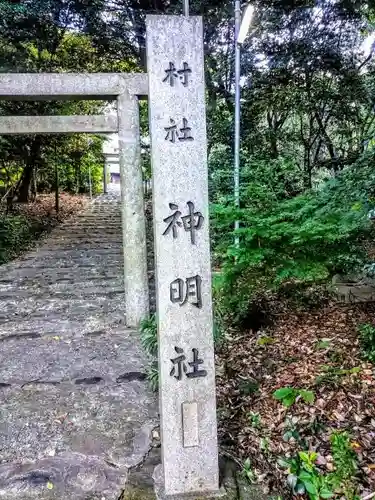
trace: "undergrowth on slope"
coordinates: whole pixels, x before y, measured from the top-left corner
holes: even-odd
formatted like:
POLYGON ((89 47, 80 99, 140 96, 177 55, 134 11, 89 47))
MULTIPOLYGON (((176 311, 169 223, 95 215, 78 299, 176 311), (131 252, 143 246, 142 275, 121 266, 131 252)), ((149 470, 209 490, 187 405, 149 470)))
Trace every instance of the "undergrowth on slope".
POLYGON ((33 242, 52 229, 57 225, 83 209, 87 202, 86 197, 70 195, 65 193, 60 193, 60 210, 57 215, 55 211, 55 194, 38 196, 35 202, 24 204, 15 204, 13 208, 13 212, 9 214, 4 213, 5 208, 0 206, 0 265, 16 257, 31 247, 33 242))
POLYGON ((8 216, 0 214, 0 264, 1 264, 9 260, 18 253, 27 247, 33 237, 33 225, 28 218, 22 215, 8 216))
POLYGON ((220 443, 224 450, 248 466, 246 476, 263 488, 266 494, 274 492, 282 493, 283 500, 298 497, 297 492, 305 499, 332 498, 336 500, 357 500, 375 492, 375 423, 374 412, 375 390, 375 368, 364 355, 363 335, 372 340, 372 330, 367 326, 367 334, 358 334, 359 325, 371 325, 375 311, 374 304, 341 305, 333 303, 328 306, 308 311, 295 311, 288 309, 273 318, 274 323, 255 332, 251 330, 232 331, 220 348, 217 359, 217 387, 220 443))

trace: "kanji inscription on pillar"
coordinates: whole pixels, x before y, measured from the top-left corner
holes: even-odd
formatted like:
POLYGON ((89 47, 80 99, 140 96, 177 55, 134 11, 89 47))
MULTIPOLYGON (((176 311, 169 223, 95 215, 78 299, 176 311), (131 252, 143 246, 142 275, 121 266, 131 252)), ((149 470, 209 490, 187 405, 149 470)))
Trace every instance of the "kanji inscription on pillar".
POLYGON ((201 496, 215 494, 218 490, 218 462, 213 334, 209 234, 207 152, 202 19, 198 17, 170 16, 146 16, 147 62, 149 85, 149 106, 153 184, 157 308, 159 347, 159 372, 163 467, 165 496, 194 495, 201 496))

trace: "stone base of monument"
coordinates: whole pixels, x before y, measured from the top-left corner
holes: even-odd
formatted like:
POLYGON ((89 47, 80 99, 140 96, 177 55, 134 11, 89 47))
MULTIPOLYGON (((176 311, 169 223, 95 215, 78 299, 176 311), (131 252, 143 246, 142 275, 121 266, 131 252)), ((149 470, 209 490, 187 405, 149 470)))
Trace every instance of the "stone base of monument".
POLYGON ((271 496, 264 493, 258 485, 249 484, 246 479, 241 477, 240 471, 236 465, 232 461, 220 460, 220 471, 221 475, 220 486, 220 490, 214 494, 204 495, 203 493, 178 497, 165 496, 163 485, 163 473, 162 466, 158 465, 154 470, 153 476, 154 484, 154 492, 156 500, 183 500, 185 499, 204 500, 275 500, 278 496, 271 496))
POLYGON ((213 500, 218 498, 222 499, 226 499, 226 492, 224 488, 221 489, 216 492, 210 492, 209 494, 205 494, 204 492, 188 494, 180 495, 166 495, 164 489, 163 468, 160 463, 154 470, 153 476, 154 484, 154 489, 156 500, 182 500, 186 499, 203 500, 213 500))

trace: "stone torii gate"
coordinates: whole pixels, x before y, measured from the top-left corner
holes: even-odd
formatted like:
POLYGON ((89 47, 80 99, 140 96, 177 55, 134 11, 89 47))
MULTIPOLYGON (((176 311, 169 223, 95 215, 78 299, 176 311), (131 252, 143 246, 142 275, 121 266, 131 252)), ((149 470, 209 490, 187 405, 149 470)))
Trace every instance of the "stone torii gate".
POLYGON ((53 74, 18 74, 0 74, 0 100, 117 100, 117 116, 94 115, 90 116, 0 116, 0 135, 67 133, 118 133, 121 182, 122 223, 123 233, 124 273, 126 324, 133 327, 149 314, 149 302, 145 224, 142 175, 140 165, 139 117, 138 98, 148 94, 148 74, 108 74, 104 73, 82 74, 65 73, 53 74))
POLYGON ((219 490, 214 357, 209 236, 207 152, 202 18, 182 16, 146 16, 148 74, 0 74, 0 99, 88 99, 117 100, 117 116, 78 116, 0 117, 0 134, 97 132, 102 133, 118 132, 121 184, 126 322, 128 326, 137 326, 149 311, 144 205, 140 153, 138 97, 148 95, 149 105, 153 178, 153 200, 159 364, 159 383, 163 469, 154 472, 159 498, 192 498, 215 495, 219 490))

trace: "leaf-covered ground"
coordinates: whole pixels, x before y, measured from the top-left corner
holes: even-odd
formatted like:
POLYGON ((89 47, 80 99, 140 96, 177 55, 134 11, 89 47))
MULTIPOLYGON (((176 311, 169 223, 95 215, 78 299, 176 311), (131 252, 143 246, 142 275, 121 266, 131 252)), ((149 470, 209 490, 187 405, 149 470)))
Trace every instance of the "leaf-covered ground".
POLYGON ((362 359, 357 328, 360 323, 375 323, 375 304, 343 305, 331 303, 319 310, 297 313, 286 311, 276 316, 273 325, 257 332, 248 331, 233 333, 225 341, 218 353, 218 403, 220 418, 219 431, 221 440, 228 454, 243 461, 249 458, 254 475, 267 491, 278 491, 285 499, 292 496, 286 482, 287 472, 276 463, 278 459, 292 456, 300 451, 313 450, 318 453, 318 468, 324 474, 334 469, 330 443, 330 436, 334 430, 342 429, 349 432, 352 446, 358 460, 358 473, 355 479, 358 483, 359 492, 363 498, 375 491, 375 367, 362 359), (273 397, 273 391, 286 386, 314 391, 315 401, 310 404, 298 397, 293 405, 287 408, 273 397))
POLYGON ((47 194, 39 195, 34 202, 23 204, 16 204, 14 208, 15 209, 15 213, 24 215, 31 219, 40 221, 42 224, 54 226, 57 222, 62 222, 71 216, 81 211, 88 204, 88 198, 80 195, 73 195, 66 193, 61 193, 59 197, 59 211, 56 215, 55 204, 55 194, 47 194))
POLYGON ((75 214, 81 212, 84 207, 88 204, 88 198, 84 196, 66 194, 61 192, 59 200, 59 212, 56 214, 55 205, 55 194, 39 195, 34 202, 24 204, 18 203, 14 204, 12 211, 7 214, 5 205, 0 205, 0 264, 11 260, 31 248, 36 240, 44 235, 48 234, 56 225, 63 222, 75 214))

